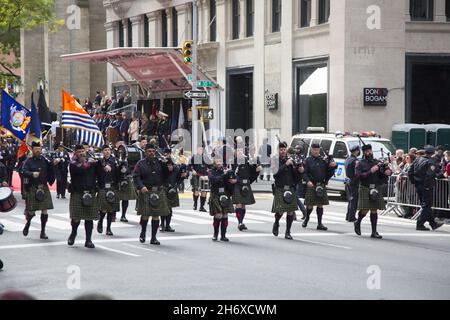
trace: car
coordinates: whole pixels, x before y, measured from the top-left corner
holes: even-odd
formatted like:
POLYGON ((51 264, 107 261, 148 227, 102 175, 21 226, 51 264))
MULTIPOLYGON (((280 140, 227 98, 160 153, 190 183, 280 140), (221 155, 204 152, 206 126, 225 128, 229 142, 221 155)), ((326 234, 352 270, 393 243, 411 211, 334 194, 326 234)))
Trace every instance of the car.
POLYGON ((355 145, 362 147, 363 143, 372 145, 375 158, 379 159, 388 160, 390 155, 395 154, 395 148, 389 139, 382 138, 373 132, 363 133, 360 134, 356 133, 351 134, 347 133, 335 132, 337 133, 308 133, 295 135, 291 138, 290 147, 300 146, 302 156, 306 157, 310 155, 310 148, 311 144, 316 143, 320 145, 324 155, 333 157, 338 166, 334 176, 330 180, 328 186, 328 190, 340 193, 343 198, 346 196, 346 189, 345 184, 346 180, 345 165, 345 160, 350 154, 350 148, 355 145))

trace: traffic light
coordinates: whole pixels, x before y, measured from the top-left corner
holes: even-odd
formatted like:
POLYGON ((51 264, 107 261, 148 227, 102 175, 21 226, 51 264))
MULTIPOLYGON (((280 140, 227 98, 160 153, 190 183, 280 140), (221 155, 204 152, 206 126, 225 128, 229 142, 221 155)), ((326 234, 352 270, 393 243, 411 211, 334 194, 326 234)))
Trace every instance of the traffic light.
POLYGON ((191 65, 192 63, 192 48, 193 42, 192 40, 188 40, 184 42, 182 51, 183 59, 183 63, 187 65, 191 65))

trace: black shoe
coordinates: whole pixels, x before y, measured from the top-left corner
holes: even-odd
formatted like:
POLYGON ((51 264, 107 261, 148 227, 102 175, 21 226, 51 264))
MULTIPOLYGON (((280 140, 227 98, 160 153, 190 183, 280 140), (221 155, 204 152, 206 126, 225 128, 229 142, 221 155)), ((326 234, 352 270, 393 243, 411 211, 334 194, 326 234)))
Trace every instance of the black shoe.
POLYGON ((353 223, 357 221, 357 219, 356 218, 352 218, 347 221, 353 223))
POLYGON ((377 233, 379 232, 376 232, 371 234, 371 238, 378 239, 382 239, 382 236, 377 233))
POLYGON ((290 233, 286 233, 285 235, 285 239, 289 240, 293 240, 293 238, 290 233))
POLYGON ((305 221, 302 223, 302 227, 305 228, 307 227, 308 223, 308 222, 305 217, 305 221))
POLYGON ((174 230, 173 228, 169 226, 165 228, 165 231, 168 232, 172 233, 175 232, 175 228, 174 230))
POLYGON ((242 224, 243 230, 248 230, 248 229, 245 224, 242 224))
POLYGON ((27 222, 23 230, 23 236, 26 236, 24 237, 28 236, 30 225, 30 224, 31 223, 27 222))
POLYGON ((416 227, 416 230, 419 231, 429 231, 431 230, 423 225, 420 225, 416 227))
POLYGON ((150 244, 155 245, 160 245, 160 242, 155 238, 156 239, 151 239, 150 244))
POLYGON ((238 226, 238 230, 241 231, 245 230, 244 227, 244 226, 241 222, 238 226))
POLYGON ((145 233, 141 232, 139 239, 140 243, 145 243, 146 241, 146 237, 145 233))
POLYGON ((326 231, 329 229, 322 224, 321 224, 317 226, 317 230, 326 231))
POLYGON ((306 215, 303 214, 302 218, 301 219, 301 220, 305 220, 306 219, 306 215))
POLYGON ((218 242, 218 236, 216 235, 214 235, 212 239, 212 241, 216 242, 217 240, 218 242))
POLYGON ((357 221, 354 224, 354 229, 356 234, 360 236, 361 236, 361 223, 357 221))
POLYGON ((41 232, 40 237, 40 239, 47 240, 48 240, 48 236, 44 233, 46 232, 41 232))
POLYGON ((194 209, 196 212, 197 208, 197 205, 194 205, 193 207, 193 211, 194 209))
POLYGON ((68 244, 69 246, 73 246, 75 242, 76 234, 71 233, 68 240, 68 244))
POLYGON ((97 226, 97 232, 101 234, 103 233, 103 226, 99 224, 97 226))
POLYGON ((121 217, 120 221, 123 222, 128 223, 128 221, 125 217, 121 217))
POLYGON ((61 199, 66 199, 66 197, 65 196, 61 196, 61 199))
POLYGON ((279 223, 275 223, 273 224, 273 228, 272 232, 274 236, 278 237, 279 233, 279 223))
POLYGON ((229 242, 229 239, 226 237, 224 236, 220 238, 220 241, 227 242, 229 242))
POLYGON ((88 248, 92 249, 96 247, 95 246, 92 242, 93 241, 86 241, 85 243, 85 247, 88 248))
POLYGON ((113 236, 114 235, 111 230, 107 230, 106 233, 107 236, 113 236))
POLYGON ((165 231, 165 227, 164 226, 160 226, 159 230, 160 232, 164 232, 165 231))
POLYGON ((201 206, 199 211, 202 212, 207 212, 207 210, 202 206, 201 206))
POLYGON ((59 199, 60 197, 59 193, 56 198, 59 199))
POLYGON ((438 222, 434 222, 431 226, 432 230, 436 230, 444 225, 444 223, 438 222))

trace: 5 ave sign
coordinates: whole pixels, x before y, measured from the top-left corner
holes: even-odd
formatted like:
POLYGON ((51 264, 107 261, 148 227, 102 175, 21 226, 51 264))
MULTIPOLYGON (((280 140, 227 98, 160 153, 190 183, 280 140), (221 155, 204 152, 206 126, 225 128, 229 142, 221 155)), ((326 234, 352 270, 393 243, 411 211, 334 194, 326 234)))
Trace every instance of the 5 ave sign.
POLYGON ((184 91, 184 98, 187 99, 207 99, 208 97, 207 92, 203 91, 184 91))

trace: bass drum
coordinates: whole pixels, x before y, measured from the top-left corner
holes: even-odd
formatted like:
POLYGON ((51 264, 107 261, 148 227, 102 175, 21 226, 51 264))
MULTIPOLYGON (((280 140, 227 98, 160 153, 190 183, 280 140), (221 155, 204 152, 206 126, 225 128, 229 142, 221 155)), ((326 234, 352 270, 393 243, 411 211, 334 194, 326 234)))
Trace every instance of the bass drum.
POLYGON ((17 203, 17 201, 12 192, 11 188, 7 187, 0 187, 0 212, 6 212, 4 213, 11 211, 16 207, 17 203))

